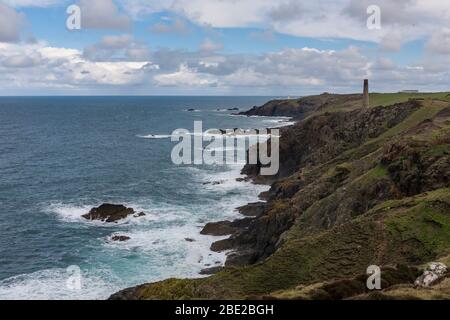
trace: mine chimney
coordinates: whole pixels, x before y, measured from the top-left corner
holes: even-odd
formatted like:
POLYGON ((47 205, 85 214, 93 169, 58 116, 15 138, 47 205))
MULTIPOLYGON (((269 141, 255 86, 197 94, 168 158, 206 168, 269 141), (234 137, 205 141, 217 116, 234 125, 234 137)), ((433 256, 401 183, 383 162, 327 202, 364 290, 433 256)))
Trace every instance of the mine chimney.
POLYGON ((363 107, 365 108, 369 108, 369 81, 368 79, 364 79, 364 84, 363 101, 363 107))

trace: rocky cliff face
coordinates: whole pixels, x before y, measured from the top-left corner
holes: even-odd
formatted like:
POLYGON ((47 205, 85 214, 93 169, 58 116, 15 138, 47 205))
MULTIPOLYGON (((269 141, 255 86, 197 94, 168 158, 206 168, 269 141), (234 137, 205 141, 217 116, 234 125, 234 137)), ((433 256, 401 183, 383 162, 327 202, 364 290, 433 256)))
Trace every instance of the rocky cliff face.
MULTIPOLYGON (((112 298, 154 299, 233 298, 297 298, 308 299, 375 298, 428 297, 422 290, 412 291, 413 283, 423 264, 436 259, 446 259, 450 252, 450 101, 423 99, 365 109, 346 111, 360 101, 360 96, 321 95, 301 100, 315 102, 305 119, 283 130, 280 145, 280 171, 276 177, 260 177, 258 165, 247 165, 243 171, 259 183, 272 182, 271 190, 261 195, 268 202, 243 206, 240 211, 256 218, 245 218, 245 223, 233 222, 233 226, 245 226, 233 229, 230 238, 214 244, 213 250, 235 249, 228 257, 226 269, 208 278, 193 280, 169 280, 154 284, 149 284, 123 291, 112 298), (368 293, 361 280, 368 265, 384 266, 385 274, 384 291, 377 296, 368 293), (406 290, 397 289, 398 284, 402 284, 406 290)), ((284 114, 285 103, 272 102, 258 109, 251 109, 251 114, 284 115, 300 112, 294 105, 284 114)), ((433 296, 450 298, 448 282, 444 279, 440 288, 436 287, 433 296)))
POLYGON ((240 115, 255 116, 277 116, 292 117, 296 119, 302 119, 315 112, 325 109, 330 106, 338 105, 339 106, 346 105, 348 106, 362 104, 362 95, 355 94, 353 95, 341 95, 324 93, 320 95, 304 97, 299 99, 285 100, 276 100, 270 101, 262 106, 258 107, 256 106, 247 111, 239 113, 240 115))

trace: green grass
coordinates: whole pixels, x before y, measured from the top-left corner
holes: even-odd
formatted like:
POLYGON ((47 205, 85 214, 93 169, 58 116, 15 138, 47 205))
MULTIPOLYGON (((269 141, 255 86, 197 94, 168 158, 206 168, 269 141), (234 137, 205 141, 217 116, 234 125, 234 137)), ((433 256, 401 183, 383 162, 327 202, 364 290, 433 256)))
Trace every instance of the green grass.
MULTIPOLYGON (((431 259, 437 256, 450 253, 450 216, 448 211, 450 207, 448 203, 436 201, 425 201, 410 209, 400 211, 399 213, 390 217, 386 221, 387 227, 394 237, 398 238, 399 242, 405 243, 409 241, 421 244, 415 249, 420 252, 420 256, 429 255, 431 259)), ((414 250, 410 249, 413 253, 414 250)))
POLYGON ((365 143, 365 145, 369 145, 377 142, 384 141, 399 134, 408 130, 416 126, 425 120, 434 118, 438 112, 448 107, 450 105, 447 103, 434 100, 426 100, 423 106, 412 114, 406 119, 397 125, 390 129, 385 132, 378 137, 370 140, 365 143))
POLYGON ((370 94, 370 105, 373 107, 380 106, 386 106, 404 102, 408 101, 410 99, 436 99, 441 100, 450 101, 449 92, 440 92, 436 93, 374 93, 370 94))

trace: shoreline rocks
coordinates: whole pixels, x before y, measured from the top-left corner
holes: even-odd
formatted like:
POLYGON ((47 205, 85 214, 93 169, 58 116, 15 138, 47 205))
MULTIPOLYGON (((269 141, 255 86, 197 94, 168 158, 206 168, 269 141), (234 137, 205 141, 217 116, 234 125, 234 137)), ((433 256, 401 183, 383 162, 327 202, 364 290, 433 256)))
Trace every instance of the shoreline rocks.
POLYGON ((131 239, 129 236, 121 235, 115 235, 111 237, 111 240, 114 241, 119 242, 123 242, 127 241, 131 239))
POLYGON ((116 222, 129 216, 135 214, 134 209, 126 207, 122 205, 108 204, 103 204, 96 208, 91 209, 89 213, 81 216, 88 220, 98 220, 104 222, 110 223, 112 222, 116 222))
POLYGON ((222 236, 231 235, 244 229, 248 227, 253 219, 251 218, 245 218, 243 219, 239 219, 232 221, 223 221, 207 223, 199 234, 205 235, 216 236, 222 236))
POLYGON ((217 267, 206 268, 200 271, 199 275, 210 275, 218 273, 224 269, 225 268, 221 266, 217 266, 217 267))

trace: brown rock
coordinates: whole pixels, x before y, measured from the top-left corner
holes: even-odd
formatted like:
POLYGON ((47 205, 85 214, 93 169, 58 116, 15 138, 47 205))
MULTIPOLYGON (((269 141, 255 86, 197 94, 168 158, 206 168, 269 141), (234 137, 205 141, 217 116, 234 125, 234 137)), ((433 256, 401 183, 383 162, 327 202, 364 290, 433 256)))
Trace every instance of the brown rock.
POLYGON ((229 235, 230 235, 236 230, 231 226, 232 222, 228 221, 221 221, 219 222, 209 223, 205 225, 205 226, 201 232, 202 235, 222 236, 229 235))
POLYGON ((225 239, 213 243, 211 246, 211 251, 218 252, 229 250, 232 248, 232 243, 229 239, 225 239))
POLYGON ((135 211, 131 208, 127 208, 122 205, 107 204, 103 204, 97 208, 93 208, 90 212, 82 216, 84 218, 88 220, 99 220, 105 222, 115 222, 135 213, 135 211))
POLYGON ((121 242, 127 241, 131 239, 130 237, 122 235, 116 235, 111 238, 112 241, 116 241, 121 242))
POLYGON ((255 217, 260 215, 263 214, 267 206, 267 204, 263 202, 258 202, 254 203, 250 203, 244 206, 238 208, 238 210, 242 215, 255 217))

